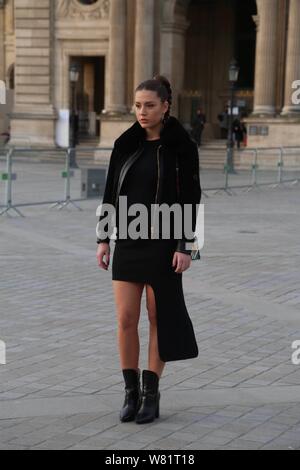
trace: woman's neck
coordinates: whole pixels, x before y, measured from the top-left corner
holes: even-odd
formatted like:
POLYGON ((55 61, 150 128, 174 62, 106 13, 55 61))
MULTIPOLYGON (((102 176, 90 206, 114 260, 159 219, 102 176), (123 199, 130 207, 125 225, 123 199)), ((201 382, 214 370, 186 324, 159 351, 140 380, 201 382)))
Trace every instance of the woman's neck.
POLYGON ((146 129, 146 140, 158 140, 161 136, 160 134, 163 127, 163 124, 160 123, 159 125, 154 128, 146 129))

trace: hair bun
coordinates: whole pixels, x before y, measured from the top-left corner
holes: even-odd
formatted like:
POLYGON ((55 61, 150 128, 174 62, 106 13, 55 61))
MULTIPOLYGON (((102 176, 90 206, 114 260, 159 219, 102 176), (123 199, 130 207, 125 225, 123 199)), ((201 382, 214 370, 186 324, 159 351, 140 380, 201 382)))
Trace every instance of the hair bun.
POLYGON ((164 76, 162 75, 156 75, 155 74, 154 79, 160 82, 166 86, 167 87, 171 87, 169 80, 164 76))
POLYGON ((168 99, 170 106, 172 103, 172 90, 171 85, 169 81, 165 76, 161 75, 156 75, 155 77, 154 75, 154 80, 156 80, 162 84, 163 85, 164 85, 168 92, 169 97, 168 99))

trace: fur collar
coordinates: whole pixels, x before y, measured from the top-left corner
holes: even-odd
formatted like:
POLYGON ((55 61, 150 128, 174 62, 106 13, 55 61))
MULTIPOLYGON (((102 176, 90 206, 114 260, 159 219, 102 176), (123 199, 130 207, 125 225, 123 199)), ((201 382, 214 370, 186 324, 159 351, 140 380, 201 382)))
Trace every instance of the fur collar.
MULTIPOLYGON (((191 139, 189 134, 179 121, 178 119, 171 115, 168 120, 165 124, 161 132, 162 144, 168 147, 172 147, 181 148, 181 147, 191 143, 191 139)), ((142 127, 138 121, 137 121, 118 138, 115 143, 116 147, 118 147, 120 151, 125 152, 135 152, 140 144, 144 142, 146 138, 146 131, 142 127)))

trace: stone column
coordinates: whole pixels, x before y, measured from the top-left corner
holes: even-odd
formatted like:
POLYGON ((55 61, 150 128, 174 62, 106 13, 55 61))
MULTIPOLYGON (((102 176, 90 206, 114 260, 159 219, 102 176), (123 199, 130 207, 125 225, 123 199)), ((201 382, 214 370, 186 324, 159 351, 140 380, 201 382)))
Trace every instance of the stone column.
POLYGON ((108 92, 106 107, 106 110, 109 115, 119 114, 123 114, 127 112, 126 101, 126 24, 127 20, 126 13, 126 2, 123 0, 111 0, 110 5, 110 26, 109 45, 108 68, 108 75, 107 73, 108 84, 107 88, 108 92))
POLYGON ((136 0, 136 16, 135 39, 135 59, 134 82, 134 88, 136 88, 141 82, 152 78, 154 73, 154 16, 155 12, 154 5, 154 0, 136 0))
POLYGON ((299 32, 300 18, 300 0, 290 0, 289 22, 288 35, 288 42, 286 62, 286 77, 285 100, 285 105, 282 112, 283 115, 289 115, 300 114, 300 105, 293 104, 292 100, 292 96, 295 90, 292 87, 293 82, 300 79, 300 36, 299 32))
POLYGON ((11 121, 12 145, 55 146, 55 121, 56 115, 53 108, 52 71, 52 58, 54 43, 52 36, 53 20, 52 12, 54 2, 50 0, 15 0, 16 66, 15 103, 11 121))
POLYGON ((4 0, 0 0, 0 80, 4 81, 5 77, 5 69, 4 50, 4 0))
POLYGON ((256 64, 255 77, 255 87, 254 108, 253 115, 275 115, 276 101, 276 76, 277 54, 278 7, 278 0, 257 0, 258 17, 253 18, 256 20, 257 28, 256 64))
POLYGON ((178 117, 178 98, 179 94, 184 87, 185 69, 186 41, 186 33, 190 24, 184 17, 176 19, 176 22, 164 23, 161 29, 161 56, 160 67, 161 73, 169 79, 172 87, 173 95, 173 101, 171 110, 171 114, 178 117))
MULTIPOLYGON (((1 98, 5 97, 6 102, 6 96, 5 85, 1 82, 5 82, 5 68, 4 45, 4 1, 0 0, 0 82, 1 80, 0 87, 0 134, 5 130, 4 115, 5 108, 1 98)), ((2 143, 0 140, 0 144, 2 143)))

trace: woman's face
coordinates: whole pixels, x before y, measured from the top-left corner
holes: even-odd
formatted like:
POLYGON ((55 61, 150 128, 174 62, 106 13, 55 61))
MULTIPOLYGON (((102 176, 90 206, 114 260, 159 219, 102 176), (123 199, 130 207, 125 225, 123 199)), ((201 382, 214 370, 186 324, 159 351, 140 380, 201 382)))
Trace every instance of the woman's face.
POLYGON ((167 111, 169 107, 169 103, 167 101, 163 103, 155 91, 142 90, 135 93, 135 110, 137 119, 140 124, 143 128, 151 128, 155 127, 160 124, 163 116, 167 111))

